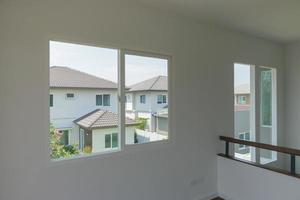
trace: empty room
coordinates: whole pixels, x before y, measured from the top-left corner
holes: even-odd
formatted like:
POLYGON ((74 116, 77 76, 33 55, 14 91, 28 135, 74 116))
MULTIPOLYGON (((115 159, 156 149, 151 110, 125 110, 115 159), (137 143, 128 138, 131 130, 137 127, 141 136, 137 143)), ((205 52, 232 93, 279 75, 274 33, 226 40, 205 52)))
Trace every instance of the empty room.
POLYGON ((0 0, 0 200, 223 200, 300 200, 300 9, 300 1, 290 0, 138 0, 0 0))

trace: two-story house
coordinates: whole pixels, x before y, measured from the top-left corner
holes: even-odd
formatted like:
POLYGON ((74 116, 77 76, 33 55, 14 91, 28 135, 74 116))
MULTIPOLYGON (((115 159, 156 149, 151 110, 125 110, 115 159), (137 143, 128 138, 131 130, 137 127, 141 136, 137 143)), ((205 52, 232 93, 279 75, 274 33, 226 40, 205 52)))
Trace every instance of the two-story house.
MULTIPOLYGON (((126 116, 133 119, 142 118, 147 119, 147 129, 152 132, 156 132, 157 127, 157 113, 164 109, 166 117, 168 113, 167 111, 168 99, 168 78, 165 76, 158 76, 153 78, 140 82, 129 87, 130 88, 126 93, 126 116)), ((165 117, 163 121, 165 122, 167 128, 167 121, 165 117)))
MULTIPOLYGON (((117 109, 117 84, 111 81, 69 68, 65 67, 50 67, 50 120, 52 125, 62 133, 61 142, 63 145, 77 144, 82 151, 84 147, 88 146, 92 148, 92 152, 99 152, 113 149, 118 147, 118 131, 117 124, 118 120, 117 109)), ((134 143, 134 127, 137 123, 132 119, 126 118, 126 139, 127 143, 134 143)))

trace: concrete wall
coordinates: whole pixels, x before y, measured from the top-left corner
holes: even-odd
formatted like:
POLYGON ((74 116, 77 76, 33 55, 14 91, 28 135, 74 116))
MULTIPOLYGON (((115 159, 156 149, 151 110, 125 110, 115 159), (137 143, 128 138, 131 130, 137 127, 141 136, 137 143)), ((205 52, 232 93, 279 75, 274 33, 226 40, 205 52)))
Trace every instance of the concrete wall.
POLYGON ((125 0, 54 0, 50 1, 42 0, 0 0, 0 7, 0 128, 0 199, 9 200, 51 200, 55 199, 74 200, 89 199, 122 200, 151 200, 155 199, 172 200, 191 200, 204 198, 217 192, 217 164, 216 153, 223 151, 223 146, 218 144, 217 134, 233 136, 234 129, 233 94, 233 63, 238 62, 277 67, 279 78, 278 98, 279 133, 283 132, 282 100, 283 96, 282 80, 283 50, 281 46, 272 42, 219 28, 208 24, 202 24, 178 15, 125 0), (50 39, 79 42, 89 44, 111 46, 167 54, 173 56, 170 74, 169 96, 171 103, 169 111, 171 143, 136 145, 123 151, 109 155, 53 163, 49 161, 48 135, 49 129, 49 85, 48 41, 50 39))

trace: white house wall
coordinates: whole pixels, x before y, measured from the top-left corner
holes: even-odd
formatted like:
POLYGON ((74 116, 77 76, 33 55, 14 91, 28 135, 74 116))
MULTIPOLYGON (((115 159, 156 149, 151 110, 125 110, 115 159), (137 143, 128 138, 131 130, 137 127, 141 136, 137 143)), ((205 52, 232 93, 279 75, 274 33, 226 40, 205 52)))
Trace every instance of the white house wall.
POLYGON ((51 89, 49 94, 53 94, 53 107, 50 107, 50 119, 53 124, 56 128, 73 127, 74 123, 73 122, 74 120, 95 110, 95 109, 99 109, 108 110, 116 113, 118 108, 117 107, 117 90, 103 90, 81 89, 51 89), (110 101, 110 106, 96 106, 96 94, 111 94, 110 101), (66 93, 74 93, 75 95, 74 99, 66 99, 66 93))
MULTIPOLYGON (((118 133, 118 128, 104 128, 102 129, 94 129, 92 132, 92 142, 93 140, 92 148, 92 152, 94 153, 107 151, 111 151, 113 149, 106 149, 105 146, 105 134, 109 134, 118 133)), ((126 130, 126 144, 134 144, 134 134, 135 128, 133 127, 126 127, 125 132, 126 130)))

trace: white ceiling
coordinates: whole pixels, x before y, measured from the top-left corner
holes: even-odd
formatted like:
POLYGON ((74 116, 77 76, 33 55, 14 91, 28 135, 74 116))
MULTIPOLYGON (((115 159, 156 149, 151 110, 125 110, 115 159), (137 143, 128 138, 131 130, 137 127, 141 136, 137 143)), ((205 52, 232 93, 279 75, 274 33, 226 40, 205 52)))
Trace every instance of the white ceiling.
POLYGON ((248 33, 250 34, 285 43, 294 41, 300 39, 300 0, 137 0, 143 3, 163 9, 169 12, 170 11, 196 19, 200 21, 212 23, 235 30, 248 33))

